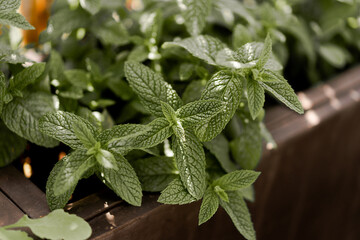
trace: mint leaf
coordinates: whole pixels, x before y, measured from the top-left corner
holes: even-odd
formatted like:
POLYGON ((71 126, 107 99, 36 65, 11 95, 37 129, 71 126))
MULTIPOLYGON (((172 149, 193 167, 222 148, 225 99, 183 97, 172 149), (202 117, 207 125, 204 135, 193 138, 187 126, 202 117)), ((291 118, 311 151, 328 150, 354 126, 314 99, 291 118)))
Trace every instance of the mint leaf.
POLYGON ((249 170, 237 170, 235 171, 227 174, 215 180, 212 184, 214 186, 219 186, 226 191, 234 191, 239 190, 243 188, 245 188, 251 185, 257 179, 260 174, 261 173, 249 170))
POLYGON ((269 33, 268 33, 266 37, 264 45, 259 57, 259 59, 256 64, 256 68, 261 69, 263 68, 268 61, 272 53, 272 42, 269 33))
POLYGON ((201 98, 201 93, 204 89, 206 84, 206 81, 204 80, 194 80, 196 81, 191 81, 187 86, 183 94, 182 93, 182 98, 185 104, 188 103, 198 100, 201 98))
POLYGON ((128 162, 122 155, 112 152, 116 160, 118 170, 111 168, 106 168, 100 165, 99 168, 100 174, 106 184, 110 186, 113 191, 120 197, 127 202, 135 206, 140 206, 141 204, 142 192, 141 185, 135 172, 131 165, 128 162))
POLYGON ((251 185, 247 187, 240 190, 241 193, 245 200, 252 202, 256 201, 255 200, 255 191, 253 185, 251 185))
POLYGON ((74 149, 84 148, 84 146, 82 142, 75 133, 75 131, 73 128, 73 123, 77 122, 81 122, 86 127, 89 132, 88 135, 95 136, 97 132, 96 128, 91 123, 84 119, 72 113, 60 111, 52 113, 48 113, 42 117, 39 123, 40 131, 60 141, 74 149))
POLYGON ((161 143, 166 139, 170 137, 173 133, 170 125, 168 121, 164 118, 158 118, 153 121, 147 125, 147 130, 142 132, 127 136, 114 139, 108 144, 108 148, 115 152, 119 152, 123 151, 127 149, 135 149, 150 148, 155 146, 161 143))
POLYGON ((226 111, 225 112, 221 112, 206 122, 199 124, 196 129, 196 134, 200 140, 204 142, 212 140, 215 137, 225 128, 226 124, 230 121, 239 105, 243 89, 242 83, 243 79, 238 75, 225 71, 219 71, 211 78, 207 84, 205 89, 202 94, 202 100, 217 99, 225 102, 226 103, 225 107, 226 111))
POLYGON ((65 159, 70 157, 67 154, 64 158, 56 163, 49 176, 46 185, 46 197, 50 210, 59 209, 60 209, 64 208, 66 204, 69 200, 71 196, 75 189, 76 185, 73 184, 71 188, 62 194, 60 195, 55 195, 55 183, 59 173, 60 172, 65 168, 66 164, 65 159))
POLYGON ((9 164, 18 157, 19 157, 21 153, 25 150, 26 144, 26 140, 25 140, 9 130, 1 120, 0 121, 0 167, 3 167, 9 164))
POLYGON ((129 35, 127 31, 122 22, 108 21, 110 22, 104 23, 106 24, 101 24, 101 26, 96 25, 96 24, 91 27, 93 27, 93 31, 92 32, 101 40, 103 44, 107 45, 112 44, 117 46, 121 46, 125 45, 129 43, 129 35))
POLYGON ((190 203, 196 201, 197 199, 192 196, 186 189, 183 184, 180 178, 175 178, 161 193, 161 194, 158 199, 158 202, 166 204, 174 204, 181 205, 190 203))
POLYGON ((53 147, 59 144, 58 142, 46 135, 40 132, 39 125, 39 120, 45 113, 52 112, 56 111, 56 99, 51 95, 46 93, 40 92, 33 92, 31 93, 25 93, 23 98, 16 98, 4 107, 2 115, 3 120, 7 127, 18 135, 38 145, 46 147, 53 147))
POLYGON ((165 157, 154 157, 143 159, 136 160, 132 165, 138 175, 144 191, 157 192, 164 190, 169 183, 178 177, 179 172, 176 166, 175 162, 173 158, 165 157))
POLYGON ((5 240, 15 240, 13 239, 20 240, 33 240, 33 238, 29 237, 27 233, 22 231, 16 230, 9 230, 2 228, 0 228, 0 239, 5 240))
POLYGON ((26 68, 14 76, 14 78, 10 83, 10 90, 14 89, 18 90, 22 90, 27 86, 30 84, 34 83, 37 78, 39 78, 44 71, 45 69, 45 64, 43 63, 36 63, 31 66, 26 68))
POLYGON ((1 0, 0 3, 0 24, 9 25, 10 25, 21 28, 27 30, 34 29, 34 27, 29 24, 26 20, 25 17, 15 11, 19 8, 21 1, 19 0, 8 0, 10 1, 1 0))
POLYGON ((228 195, 225 190, 220 187, 221 186, 216 185, 214 188, 214 191, 220 198, 221 199, 226 202, 230 202, 229 201, 228 195))
POLYGON ((271 134, 263 122, 262 123, 261 121, 260 126, 261 135, 265 141, 269 144, 271 144, 271 146, 273 149, 277 148, 277 144, 273 138, 271 134))
POLYGON ((81 7, 93 15, 95 15, 100 10, 101 6, 101 1, 99 0, 80 0, 80 3, 81 7))
POLYGON ((171 125, 176 124, 178 120, 177 120, 175 111, 168 103, 162 102, 161 101, 161 106, 163 114, 168 121, 171 125))
POLYGON ((235 191, 233 192, 228 192, 229 202, 227 202, 220 200, 220 204, 225 210, 228 214, 232 220, 232 221, 237 229, 246 239, 251 240, 255 240, 256 238, 255 232, 252 221, 251 220, 250 214, 245 202, 242 196, 239 192, 235 191))
POLYGON ((162 11, 158 8, 155 12, 145 13, 141 16, 140 21, 140 28, 141 32, 145 35, 145 38, 149 40, 150 44, 156 46, 156 45, 160 39, 161 33, 162 31, 163 19, 162 11))
POLYGON ((256 81, 252 79, 248 79, 247 82, 247 93, 248 105, 253 121, 258 116, 264 105, 265 99, 265 93, 263 87, 256 81))
POLYGON ((199 213, 199 220, 198 224, 200 225, 204 223, 210 219, 216 212, 219 206, 219 198, 216 193, 215 193, 211 187, 208 187, 208 188, 205 193, 202 201, 199 213))
POLYGON ((206 24, 206 19, 207 17, 210 13, 212 5, 212 0, 177 0, 178 4, 183 16, 187 30, 192 36, 196 36, 200 34, 205 26, 206 24))
POLYGON ((75 187, 81 178, 87 171, 95 166, 96 162, 93 156, 86 155, 86 150, 79 149, 73 152, 65 157, 60 161, 64 162, 57 172, 53 186, 54 195, 59 196, 67 192, 75 187))
POLYGON ((231 149, 232 155, 235 160, 242 168, 247 169, 254 169, 257 165, 260 159, 262 150, 262 139, 260 125, 258 121, 251 120, 246 118, 242 118, 242 122, 243 130, 239 136, 230 143, 230 147, 231 149))
POLYGON ((216 157, 220 164, 223 169, 227 172, 231 172, 237 170, 235 164, 231 161, 230 156, 230 152, 229 143, 225 136, 222 134, 220 134, 211 141, 203 143, 205 147, 216 157))
POLYGON ((123 124, 121 125, 117 125, 103 131, 96 137, 96 140, 101 142, 103 146, 107 146, 110 141, 117 138, 121 138, 130 135, 134 134, 138 134, 141 132, 147 131, 149 126, 137 124, 123 124))
POLYGON ((182 101, 176 92, 169 83, 165 82, 161 75, 155 72, 149 68, 142 64, 133 61, 129 61, 125 63, 125 74, 129 82, 132 89, 136 92, 145 108, 153 115, 159 117, 163 116, 161 105, 161 101, 169 104, 172 108, 176 110, 182 105, 182 101))
POLYGON ((77 138, 81 141, 84 146, 88 149, 92 147, 96 144, 96 141, 93 135, 93 133, 88 127, 88 125, 83 122, 76 119, 74 123, 72 125, 72 129, 77 138))
POLYGON ((260 78, 274 79, 271 81, 264 82, 260 81, 258 82, 266 91, 270 93, 277 99, 283 103, 288 107, 296 112, 300 114, 303 114, 304 112, 303 108, 294 91, 288 83, 286 79, 284 79, 281 75, 270 70, 265 70, 260 74, 260 78))
POLYGON ((1 117, 4 105, 4 100, 6 93, 6 87, 7 83, 6 82, 5 77, 2 71, 0 71, 0 117, 1 117))
POLYGON ((65 212, 61 208, 50 213, 46 216, 36 219, 31 219, 26 215, 22 217, 19 221, 11 226, 18 227, 29 227, 33 233, 41 238, 52 239, 75 240, 81 240, 89 238, 92 232, 91 228, 87 222, 83 219, 73 214, 69 214, 65 212))
POLYGON ((181 179, 184 185, 188 191, 194 198, 199 199, 203 196, 205 189, 206 185, 205 176, 205 164, 206 166, 205 158, 205 154, 202 145, 196 137, 192 132, 187 130, 185 133, 185 138, 183 142, 177 137, 173 137, 173 148, 175 160, 179 169, 181 179))
POLYGON ((68 70, 64 71, 64 74, 67 80, 74 86, 78 88, 85 89, 92 85, 91 84, 90 79, 87 74, 84 70, 76 69, 70 69, 72 70, 68 70))
POLYGON ((16 10, 20 7, 21 1, 22 0, 0 0, 0 11, 9 10, 16 10))
POLYGON ((182 124, 185 128, 188 127, 196 125, 202 122, 206 121, 223 111, 225 111, 225 103, 218 100, 214 100, 210 99, 212 100, 200 100, 193 102, 189 103, 177 110, 176 114, 179 119, 180 119, 182 124))
POLYGON ((102 149, 100 149, 95 155, 95 157, 97 161, 102 167, 115 170, 118 170, 117 164, 114 156, 112 153, 106 150, 102 149))
POLYGON ((203 60, 209 64, 217 66, 218 65, 216 60, 219 54, 223 49, 228 47, 218 39, 207 35, 199 35, 201 36, 192 37, 184 39, 179 41, 171 42, 165 42, 162 47, 165 48, 176 46, 181 47, 185 49, 191 54, 199 59, 203 60))
POLYGON ((70 33, 74 30, 81 28, 85 28, 89 26, 91 22, 89 17, 91 16, 90 14, 78 7, 76 10, 71 10, 67 8, 63 8, 52 15, 49 21, 47 29, 41 34, 40 38, 40 42, 44 43, 44 42, 58 39, 63 33, 70 33))

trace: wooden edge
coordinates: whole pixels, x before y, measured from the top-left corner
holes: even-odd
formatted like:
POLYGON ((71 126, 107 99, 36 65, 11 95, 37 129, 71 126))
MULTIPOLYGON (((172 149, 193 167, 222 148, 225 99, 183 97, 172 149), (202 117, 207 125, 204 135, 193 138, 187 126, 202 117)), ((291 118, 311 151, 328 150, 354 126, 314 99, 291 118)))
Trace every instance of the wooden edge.
POLYGON ((11 224, 15 222, 23 216, 25 214, 9 199, 1 190, 0 193, 0 227, 3 226, 11 224))
POLYGON ((88 221, 97 216, 123 203, 123 201, 119 198, 109 189, 103 189, 105 190, 90 195, 78 201, 66 205, 65 210, 72 214, 75 214, 83 218, 88 221))
POLYGON ((49 214, 49 209, 47 205, 45 194, 35 185, 31 181, 27 179, 14 167, 10 165, 10 166, 0 169, 0 188, 7 196, 10 200, 16 204, 19 209, 20 209, 31 218, 38 218, 45 215, 49 214))

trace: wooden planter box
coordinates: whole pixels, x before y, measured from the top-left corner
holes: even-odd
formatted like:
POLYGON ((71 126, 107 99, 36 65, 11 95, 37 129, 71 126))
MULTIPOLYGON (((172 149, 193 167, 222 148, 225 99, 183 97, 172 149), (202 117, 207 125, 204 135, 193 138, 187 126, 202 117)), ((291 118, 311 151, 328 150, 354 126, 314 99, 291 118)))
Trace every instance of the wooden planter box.
MULTIPOLYGON (((267 110, 266 124, 278 144, 277 150, 269 150, 264 147, 264 154, 258 170, 263 172, 255 185, 256 191, 256 202, 249 204, 258 239, 360 239, 360 161, 360 67, 350 70, 329 82, 299 95, 306 112, 301 116, 280 106, 267 110)), ((146 240, 169 239, 242 239, 223 210, 219 210, 213 219, 199 227, 196 225, 200 202, 182 206, 162 205, 156 202, 158 194, 145 194, 142 207, 133 207, 120 200, 108 189, 67 205, 66 209, 86 219, 93 229, 92 239, 127 239, 146 240)), ((25 213, 32 217, 39 217, 49 213, 44 194, 12 166, 0 170, 0 226, 12 223, 25 213)))

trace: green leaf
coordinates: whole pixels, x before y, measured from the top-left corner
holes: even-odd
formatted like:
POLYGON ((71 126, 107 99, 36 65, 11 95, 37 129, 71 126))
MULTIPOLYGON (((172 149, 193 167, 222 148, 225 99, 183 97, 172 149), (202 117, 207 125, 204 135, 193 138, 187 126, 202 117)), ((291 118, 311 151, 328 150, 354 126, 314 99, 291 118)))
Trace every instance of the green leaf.
POLYGON ((350 56, 349 52, 345 49, 337 45, 329 43, 324 44, 320 45, 319 49, 319 53, 321 57, 325 59, 331 65, 336 68, 341 68, 345 66, 345 65, 348 61, 350 57, 350 56))
POLYGON ((211 187, 208 187, 208 188, 205 193, 202 201, 199 213, 199 220, 198 224, 200 225, 204 223, 210 219, 216 212, 219 206, 219 199, 216 193, 215 193, 211 187))
POLYGON ((178 177, 179 172, 176 166, 174 159, 172 158, 160 156, 161 157, 154 157, 143 159, 136 160, 132 165, 138 175, 144 191, 157 192, 164 190, 168 184, 178 177))
POLYGON ((106 150, 102 149, 101 148, 95 156, 97 161, 102 167, 115 170, 118 170, 116 161, 114 155, 110 152, 106 150))
POLYGON ((158 118, 153 121, 147 125, 146 131, 139 132, 128 136, 117 138, 113 140, 109 143, 108 148, 114 151, 119 152, 128 149, 135 149, 150 148, 155 146, 161 143, 166 139, 170 137, 173 133, 170 125, 168 121, 164 118, 158 118))
POLYGON ((226 202, 229 202, 228 194, 225 192, 226 191, 219 186, 217 184, 214 188, 214 192, 220 197, 220 199, 226 202))
POLYGON ((255 191, 253 185, 249 186, 240 190, 241 193, 245 200, 252 202, 256 201, 255 200, 255 191))
POLYGON ((78 182, 81 178, 87 171, 95 166, 96 162, 93 156, 86 155, 86 150, 79 149, 64 157, 61 161, 64 162, 58 170, 56 174, 55 180, 53 184, 53 190, 55 197, 60 196, 72 189, 76 186, 78 182))
POLYGON ((77 122, 81 122, 82 124, 86 126, 87 130, 89 131, 88 135, 95 136, 97 132, 96 127, 86 120, 72 113, 60 111, 52 113, 49 113, 42 117, 39 123, 40 127, 40 131, 60 141, 74 149, 83 148, 84 146, 82 142, 75 133, 73 127, 73 123, 77 122))
POLYGON ((161 101, 161 106, 163 114, 168 121, 171 125, 176 124, 178 120, 177 120, 175 111, 168 103, 162 102, 161 101))
POLYGON ((185 104, 191 102, 198 100, 201 98, 201 92, 205 89, 206 81, 204 80, 194 80, 196 81, 191 81, 187 86, 183 94, 182 93, 182 98, 185 104))
POLYGON ((196 137, 191 131, 187 130, 185 133, 185 138, 186 139, 182 140, 177 137, 173 137, 173 148, 175 160, 180 172, 180 176, 182 181, 184 185, 188 191, 194 198, 199 199, 203 196, 205 189, 206 185, 205 172, 206 163, 205 158, 205 154, 202 145, 196 137))
POLYGON ((72 187, 61 195, 55 195, 55 184, 56 180, 58 177, 59 172, 61 172, 66 166, 65 158, 69 158, 69 154, 61 160, 56 163, 49 176, 46 185, 46 197, 50 210, 59 209, 60 209, 64 208, 66 204, 69 200, 71 196, 75 189, 76 185, 72 185, 72 187))
POLYGON ((95 15, 100 10, 101 6, 101 1, 99 0, 80 0, 80 3, 81 7, 93 15, 95 15))
POLYGON ((182 124, 185 128, 188 127, 196 125, 202 122, 206 121, 223 111, 225 111, 225 103, 221 101, 217 100, 209 99, 211 100, 200 100, 193 102, 189 103, 177 110, 176 114, 179 119, 180 119, 182 124))
POLYGON ((119 154, 112 152, 116 160, 118 170, 110 168, 106 168, 102 166, 99 166, 99 170, 104 182, 111 187, 112 190, 125 201, 135 206, 140 206, 141 204, 142 192, 141 185, 137 176, 133 168, 123 156, 119 154))
POLYGON ((182 63, 179 68, 179 75, 180 81, 185 81, 189 79, 192 75, 195 70, 195 65, 190 63, 184 62, 186 63, 182 63))
POLYGON ((270 144, 271 147, 269 148, 273 149, 277 148, 277 144, 273 138, 272 135, 267 128, 263 122, 260 123, 261 134, 264 140, 269 144, 270 144))
POLYGON ((83 89, 88 89, 89 86, 91 86, 90 80, 87 74, 84 70, 76 69, 70 69, 72 70, 68 70, 64 71, 64 75, 65 75, 67 80, 74 86, 83 89))
POLYGON ((264 45, 259 57, 259 59, 256 64, 256 68, 261 69, 263 68, 268 61, 272 53, 272 42, 269 33, 268 33, 266 37, 264 45))
POLYGON ((106 24, 101 24, 101 26, 95 25, 93 27, 93 33, 106 45, 112 44, 117 46, 121 46, 125 45, 129 43, 129 35, 127 31, 122 22, 108 21, 110 22, 104 23, 106 24))
POLYGON ((145 38, 149 40, 149 41, 152 45, 156 46, 156 45, 160 39, 162 30, 163 20, 164 19, 162 13, 161 9, 157 9, 156 11, 148 13, 145 13, 141 16, 140 21, 140 28, 141 32, 145 35, 145 38))
POLYGON ((187 30, 192 36, 196 36, 200 34, 204 28, 206 24, 206 19, 209 14, 210 14, 212 5, 212 0, 177 0, 178 4, 183 16, 187 30))
POLYGON ((16 230, 9 230, 2 228, 0 228, 0 239, 5 240, 15 240, 13 239, 20 240, 33 240, 33 238, 29 237, 27 233, 22 231, 16 230))
POLYGON ((9 25, 10 25, 27 30, 33 30, 34 28, 33 26, 28 23, 24 16, 14 11, 12 10, 14 9, 8 9, 12 11, 4 10, 0 10, 0 24, 9 25))
POLYGON ((3 11, 8 10, 6 11, 12 10, 16 10, 20 7, 21 1, 22 0, 0 0, 0 11, 3 11))
POLYGON ((196 129, 196 134, 200 140, 204 142, 209 141, 216 137, 225 127, 229 121, 230 121, 239 105, 243 89, 242 83, 243 79, 238 75, 224 71, 218 71, 209 81, 205 89, 202 94, 202 100, 217 99, 225 102, 226 103, 225 107, 226 111, 220 113, 213 117, 208 121, 200 124, 196 129))
POLYGON ((18 157, 19 157, 21 153, 25 150, 26 144, 26 140, 25 140, 9 130, 1 120, 0 121, 0 167, 3 167, 9 164, 18 157))
POLYGON ((225 210, 228 214, 232 220, 232 221, 237 229, 246 239, 251 240, 255 240, 256 238, 255 232, 252 221, 251 220, 250 214, 245 202, 242 196, 239 192, 236 191, 232 192, 228 192, 229 202, 227 202, 220 200, 220 204, 225 210))
POLYGON ((237 170, 235 171, 227 174, 215 180, 212 184, 214 186, 219 186, 226 191, 234 191, 239 190, 243 188, 245 188, 251 185, 257 179, 261 172, 257 172, 249 170, 237 170))
POLYGON ((103 146, 107 146, 108 143, 112 140, 117 138, 121 138, 129 135, 138 134, 141 132, 147 131, 149 126, 137 124, 123 124, 121 125, 117 125, 103 131, 96 137, 96 140, 101 142, 103 146))
POLYGON ((237 24, 234 29, 233 32, 232 40, 233 46, 236 49, 240 48, 242 46, 247 43, 252 41, 252 35, 249 29, 243 25, 239 24, 237 24))
POLYGON ((5 77, 2 71, 0 71, 0 117, 1 117, 4 105, 4 99, 6 94, 6 90, 7 84, 5 78, 5 77))
POLYGON ((169 83, 165 82, 161 75, 155 72, 149 68, 142 64, 133 61, 129 61, 125 63, 125 74, 129 82, 132 89, 136 92, 145 108, 153 115, 159 117, 163 116, 161 105, 161 101, 169 104, 172 108, 176 110, 182 105, 182 101, 176 92, 169 83))
POLYGON ((192 196, 187 190, 184 186, 180 178, 175 178, 161 193, 161 194, 158 199, 158 202, 166 204, 174 204, 181 205, 190 203, 196 201, 197 199, 192 196))
POLYGON ((171 42, 165 42, 162 47, 165 48, 176 46, 181 47, 185 49, 191 54, 196 57, 203 60, 209 64, 213 65, 217 65, 217 61, 218 55, 221 51, 227 47, 225 44, 218 39, 207 35, 199 35, 201 36, 192 37, 184 39, 179 41, 171 42))
POLYGON ((72 129, 77 138, 81 141, 84 146, 88 149, 92 147, 96 144, 96 140, 95 139, 92 131, 88 128, 88 124, 84 123, 85 118, 81 121, 80 121, 77 119, 76 118, 74 123, 73 121, 72 128, 72 129))
POLYGON ((260 125, 258 121, 245 118, 242 121, 243 130, 239 136, 234 140, 230 144, 232 155, 235 160, 242 168, 247 169, 254 169, 257 165, 260 159, 262 150, 262 139, 260 125))
POLYGON ((220 164, 223 169, 227 172, 231 172, 237 170, 235 164, 231 161, 230 156, 230 152, 229 143, 225 136, 222 134, 220 134, 211 141, 203 143, 205 147, 216 157, 220 164))
POLYGON ((4 107, 2 115, 3 120, 7 127, 18 135, 38 145, 46 147, 53 147, 59 144, 58 142, 46 135, 40 132, 39 125, 39 120, 45 113, 52 112, 56 111, 56 102, 59 101, 52 96, 52 95, 41 92, 34 92, 30 93, 26 93, 23 98, 16 98, 4 107))
POLYGON ((266 91, 270 93, 277 99, 283 103, 288 107, 296 112, 300 114, 303 114, 304 112, 303 108, 294 91, 288 83, 286 79, 285 79, 279 74, 269 70, 264 70, 261 75, 261 78, 270 78, 274 80, 275 81, 263 82, 258 82, 266 91))
POLYGON ((22 227, 29 227, 33 233, 41 238, 51 239, 76 240, 82 240, 86 239, 90 237, 92 232, 91 228, 87 222, 81 218, 73 214, 69 214, 65 212, 61 208, 50 213, 46 216, 36 219, 31 219, 26 215, 20 219, 17 223, 13 224, 13 226, 22 227))
POLYGON ((248 105, 252 118, 252 119, 256 119, 263 107, 265 102, 265 92, 263 88, 257 81, 248 78, 247 83, 247 93, 248 105))
POLYGON ((37 78, 39 78, 44 71, 45 69, 45 63, 36 63, 29 67, 16 74, 13 80, 10 85, 10 89, 13 89, 22 90, 27 86, 30 84, 34 83, 37 78))
POLYGON ((71 10, 67 8, 63 8, 52 15, 49 21, 47 29, 41 34, 40 38, 40 42, 44 43, 44 42, 58 39, 64 33, 70 33, 74 30, 81 28, 85 28, 89 26, 91 22, 90 19, 90 14, 78 7, 76 10, 71 10))

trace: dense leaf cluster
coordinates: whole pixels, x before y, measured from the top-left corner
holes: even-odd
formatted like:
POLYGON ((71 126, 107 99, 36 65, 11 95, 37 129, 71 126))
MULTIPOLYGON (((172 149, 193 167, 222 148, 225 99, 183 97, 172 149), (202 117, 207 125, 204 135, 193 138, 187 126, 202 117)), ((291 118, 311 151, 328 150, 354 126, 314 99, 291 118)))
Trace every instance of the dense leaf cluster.
MULTIPOLYGON (((202 199, 199 215, 199 225, 210 219, 220 206, 224 208, 241 234, 248 239, 255 239, 255 231, 244 199, 254 201, 252 185, 260 174, 254 170, 260 160, 263 139, 275 144, 263 123, 264 114, 265 92, 289 108, 301 114, 303 109, 294 92, 282 73, 287 54, 284 45, 286 32, 294 35, 298 42, 303 43, 305 52, 310 62, 316 66, 316 56, 309 35, 298 32, 305 29, 305 25, 288 10, 292 6, 284 1, 277 1, 250 6, 245 2, 232 0, 132 1, 126 5, 123 1, 101 1, 97 0, 59 1, 54 2, 52 15, 47 28, 41 35, 38 53, 45 57, 45 63, 35 63, 18 53, 27 49, 14 50, 14 40, 9 29, 3 27, 4 35, 0 41, 0 167, 9 164, 24 151, 27 141, 41 146, 50 148, 62 143, 72 148, 67 155, 55 165, 48 179, 46 193, 50 208, 54 210, 65 206, 80 180, 95 175, 125 201, 135 206, 141 206, 142 191, 161 192, 158 201, 167 204, 185 204, 202 199)), ((19 0, 0 1, 0 23, 27 29, 31 27, 16 11, 19 6, 19 0)), ((325 46, 321 43, 320 56, 330 59, 335 46, 325 46)))

